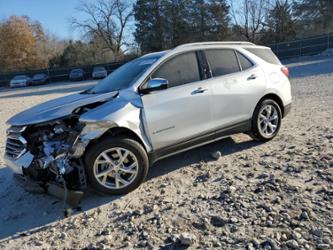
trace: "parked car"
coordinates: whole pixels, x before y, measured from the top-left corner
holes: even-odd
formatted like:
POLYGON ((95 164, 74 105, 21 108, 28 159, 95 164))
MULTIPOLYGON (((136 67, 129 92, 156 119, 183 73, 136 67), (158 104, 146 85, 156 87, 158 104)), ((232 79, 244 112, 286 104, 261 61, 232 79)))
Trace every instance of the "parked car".
POLYGON ((95 79, 105 78, 107 75, 107 71, 104 67, 98 66, 100 67, 94 67, 93 70, 92 74, 92 78, 95 79))
POLYGON ((31 84, 32 85, 37 85, 44 84, 48 83, 49 79, 49 76, 47 74, 43 73, 39 74, 35 74, 32 79, 31 84))
POLYGON ((6 164, 26 177, 42 182, 45 188, 49 182, 67 186, 67 191, 81 189, 87 182, 96 190, 112 195, 124 194, 138 187, 146 177, 150 165, 158 160, 180 152, 212 142, 236 133, 247 133, 257 140, 265 142, 274 138, 279 132, 283 119, 290 111, 292 100, 287 68, 281 64, 270 48, 246 42, 209 42, 182 45, 171 50, 145 55, 126 64, 119 68, 93 87, 83 92, 67 96, 38 105, 14 116, 7 122, 10 126, 5 154, 6 164))
POLYGON ((85 71, 84 73, 83 69, 74 69, 70 71, 69 78, 72 81, 77 81, 84 80, 85 76, 85 71))
POLYGON ((24 87, 28 86, 31 82, 31 78, 25 75, 18 75, 16 76, 11 80, 9 85, 11 86, 9 87, 24 87))

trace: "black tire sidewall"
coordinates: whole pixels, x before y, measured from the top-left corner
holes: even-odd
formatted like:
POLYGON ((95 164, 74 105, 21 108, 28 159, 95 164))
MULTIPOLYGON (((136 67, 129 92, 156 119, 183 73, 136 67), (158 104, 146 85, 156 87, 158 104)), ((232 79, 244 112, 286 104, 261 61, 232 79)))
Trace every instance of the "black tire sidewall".
POLYGON ((267 141, 273 139, 279 132, 281 126, 282 120, 282 114, 280 106, 273 100, 269 99, 265 99, 258 104, 255 110, 252 120, 252 133, 255 138, 256 139, 262 141, 267 141), (278 113, 279 120, 277 129, 276 130, 272 135, 268 136, 265 135, 260 132, 258 118, 260 112, 265 105, 273 105, 276 109, 278 113))
POLYGON ((139 186, 144 180, 148 172, 149 166, 148 156, 147 156, 146 152, 140 143, 132 139, 124 137, 108 137, 99 141, 89 148, 84 157, 85 168, 87 174, 88 180, 91 186, 98 191, 110 195, 118 195, 125 194, 133 190, 139 186), (95 177, 93 168, 96 158, 104 151, 114 147, 121 147, 130 151, 134 154, 138 161, 139 166, 138 173, 133 182, 128 186, 124 188, 115 190, 106 188, 97 181, 95 177))

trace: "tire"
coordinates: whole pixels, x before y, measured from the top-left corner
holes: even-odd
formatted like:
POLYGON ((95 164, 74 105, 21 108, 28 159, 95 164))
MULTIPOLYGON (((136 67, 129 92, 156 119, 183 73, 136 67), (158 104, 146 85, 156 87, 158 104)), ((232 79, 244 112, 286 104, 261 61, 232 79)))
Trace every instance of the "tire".
POLYGON ((149 166, 149 162, 147 154, 142 145, 135 140, 124 136, 110 136, 98 142, 88 149, 85 155, 84 160, 88 181, 95 190, 110 195, 120 195, 125 194, 137 188, 144 180, 148 172, 149 166), (98 176, 96 175, 106 173, 102 171, 111 171, 112 168, 114 170, 106 175, 98 176), (121 159, 126 155, 126 151, 128 156, 122 163, 121 159), (124 184, 124 180, 128 182, 128 184, 124 184), (119 169, 117 171, 117 165, 119 169))
POLYGON ((271 140, 277 135, 280 129, 282 120, 282 114, 280 106, 273 100, 269 99, 265 99, 258 104, 255 109, 252 120, 252 130, 250 136, 254 139, 258 141, 263 141, 263 142, 271 140), (271 107, 271 112, 269 115, 269 108, 267 107, 271 107), (267 129, 265 134, 265 125, 267 129), (273 120, 273 117, 277 119, 273 120), (262 117, 266 116, 266 118, 262 117))

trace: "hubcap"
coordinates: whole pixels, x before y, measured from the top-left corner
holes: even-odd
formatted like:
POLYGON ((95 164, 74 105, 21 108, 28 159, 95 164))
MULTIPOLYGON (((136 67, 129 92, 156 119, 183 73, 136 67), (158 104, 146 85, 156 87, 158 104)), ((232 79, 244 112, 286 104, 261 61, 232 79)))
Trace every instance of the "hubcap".
POLYGON ((133 182, 136 177, 138 173, 138 163, 137 159, 134 154, 130 151, 123 148, 117 147, 106 150, 99 155, 96 159, 93 167, 94 169, 94 175, 96 179, 100 184, 109 189, 119 189, 124 188, 128 186, 133 182))
POLYGON ((260 132, 265 136, 272 136, 276 131, 278 127, 279 123, 279 117, 277 109, 272 105, 265 105, 261 110, 259 114, 258 120, 260 132))

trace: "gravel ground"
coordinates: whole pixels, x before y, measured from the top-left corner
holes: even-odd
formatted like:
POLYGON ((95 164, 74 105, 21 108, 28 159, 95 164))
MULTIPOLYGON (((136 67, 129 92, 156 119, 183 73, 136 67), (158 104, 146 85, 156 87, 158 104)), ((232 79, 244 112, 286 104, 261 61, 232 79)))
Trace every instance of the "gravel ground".
MULTIPOLYGON (((14 184, 7 169, 0 167, 0 231, 0 249, 61 248, 109 249, 158 248, 172 249, 193 248, 243 249, 332 249, 333 227, 333 76, 333 58, 314 58, 301 61, 293 61, 287 62, 293 77, 291 81, 294 100, 292 112, 283 122, 282 128, 276 139, 264 144, 253 142, 247 135, 239 134, 210 145, 189 151, 159 162, 151 169, 147 181, 136 190, 127 195, 119 197, 103 197, 90 193, 83 202, 83 212, 66 219, 62 218, 61 202, 49 196, 28 194, 14 184), (218 150, 223 154, 218 160, 212 159, 211 155, 218 150)), ((93 83, 88 82, 83 84, 67 84, 63 88, 61 84, 17 90, 0 89, 0 153, 3 154, 5 139, 4 121, 17 112, 33 104, 83 88, 93 83)))

